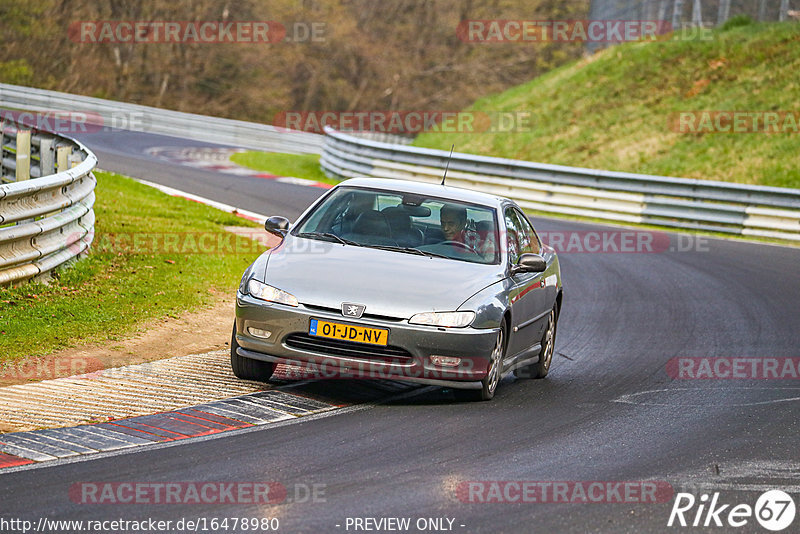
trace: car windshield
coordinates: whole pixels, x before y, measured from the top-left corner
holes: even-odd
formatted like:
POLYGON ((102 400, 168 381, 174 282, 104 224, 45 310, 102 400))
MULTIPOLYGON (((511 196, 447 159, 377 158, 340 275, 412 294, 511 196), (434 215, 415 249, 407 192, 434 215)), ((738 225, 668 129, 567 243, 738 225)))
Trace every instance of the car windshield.
POLYGON ((353 246, 361 246, 385 249, 403 253, 422 254, 481 264, 498 264, 500 260, 497 222, 494 208, 417 194, 346 187, 340 187, 329 195, 293 229, 292 235, 303 238, 326 240, 353 246))

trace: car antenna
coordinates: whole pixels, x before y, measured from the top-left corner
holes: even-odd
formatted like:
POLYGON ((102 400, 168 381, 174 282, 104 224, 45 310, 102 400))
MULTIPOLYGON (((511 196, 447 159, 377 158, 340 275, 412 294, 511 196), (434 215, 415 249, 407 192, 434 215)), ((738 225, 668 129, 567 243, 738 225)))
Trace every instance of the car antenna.
POLYGON ((454 143, 451 147, 451 151, 446 164, 446 167, 443 174, 441 185, 445 185, 445 180, 448 168, 449 168, 450 158, 451 160, 454 148, 454 143))

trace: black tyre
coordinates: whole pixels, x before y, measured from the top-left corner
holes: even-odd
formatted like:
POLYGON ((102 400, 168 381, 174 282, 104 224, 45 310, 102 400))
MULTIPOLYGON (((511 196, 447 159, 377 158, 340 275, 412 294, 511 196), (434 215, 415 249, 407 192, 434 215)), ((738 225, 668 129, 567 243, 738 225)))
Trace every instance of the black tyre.
POLYGON ((236 340, 236 326, 234 322, 233 332, 230 345, 231 349, 231 365, 234 375, 238 378, 246 380, 265 382, 269 380, 275 369, 274 363, 257 360, 240 356, 236 353, 239 346, 236 340))
POLYGON ((497 337, 496 345, 491 354, 487 376, 481 382, 482 388, 479 390, 455 390, 456 396, 459 400, 480 401, 487 401, 493 398, 501 377, 503 361, 505 355, 506 333, 507 328, 504 321, 497 337))
POLYGON ((555 305, 550 312, 546 329, 541 342, 542 349, 539 355, 539 361, 533 364, 515 369, 513 374, 519 378, 531 378, 540 379, 546 377, 549 371, 552 361, 557 330, 557 323, 558 317, 557 308, 555 305))

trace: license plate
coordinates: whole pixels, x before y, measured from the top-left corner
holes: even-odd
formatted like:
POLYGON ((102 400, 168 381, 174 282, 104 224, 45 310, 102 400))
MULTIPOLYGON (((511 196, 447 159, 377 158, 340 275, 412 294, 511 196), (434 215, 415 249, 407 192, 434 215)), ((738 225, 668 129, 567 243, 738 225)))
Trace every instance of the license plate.
POLYGON ((372 328, 311 319, 309 330, 310 335, 334 339, 386 346, 388 342, 388 329, 372 328))

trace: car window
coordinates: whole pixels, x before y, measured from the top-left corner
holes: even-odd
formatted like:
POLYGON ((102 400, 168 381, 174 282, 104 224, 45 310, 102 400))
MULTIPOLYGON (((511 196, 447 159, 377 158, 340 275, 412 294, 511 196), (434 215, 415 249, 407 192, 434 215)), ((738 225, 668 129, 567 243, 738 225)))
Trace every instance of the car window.
POLYGON ((519 222, 512 208, 507 208, 504 213, 504 216, 506 228, 506 240, 509 262, 512 266, 518 263, 520 253, 520 246, 519 237, 520 231, 519 222))
POLYGON ((331 234, 357 245, 377 247, 395 247, 407 252, 412 249, 457 260, 475 263, 498 264, 500 260, 495 208, 445 199, 392 191, 382 191, 351 187, 339 187, 319 203, 292 231, 292 235, 312 239, 335 239, 331 234))
POLYGON ((521 253, 531 253, 540 254, 541 252, 540 241, 533 227, 530 223, 525 214, 514 208, 514 212, 519 222, 520 234, 519 236, 521 253))

